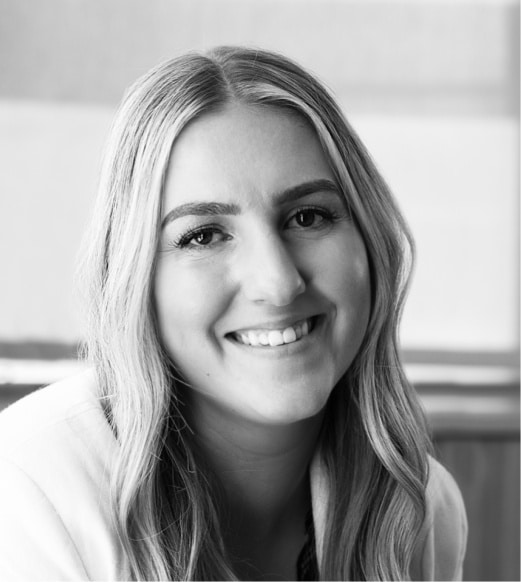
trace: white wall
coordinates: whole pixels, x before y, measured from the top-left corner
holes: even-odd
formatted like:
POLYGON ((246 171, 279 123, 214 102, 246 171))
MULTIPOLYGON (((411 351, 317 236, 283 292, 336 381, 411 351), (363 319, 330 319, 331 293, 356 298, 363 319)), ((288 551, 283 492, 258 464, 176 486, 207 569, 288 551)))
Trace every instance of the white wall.
POLYGON ((177 52, 222 43, 247 42, 286 52, 318 73, 334 91, 392 187, 412 227, 418 246, 418 264, 404 321, 403 340, 405 347, 422 349, 516 351, 518 344, 519 299, 518 192, 519 171, 518 132, 518 3, 514 1, 458 1, 236 0, 151 1, 53 0, 28 6, 15 0, 0 0, 0 296, 0 340, 41 340, 74 341, 82 335, 72 284, 76 251, 94 198, 100 152, 116 103, 126 85, 153 64, 177 52))

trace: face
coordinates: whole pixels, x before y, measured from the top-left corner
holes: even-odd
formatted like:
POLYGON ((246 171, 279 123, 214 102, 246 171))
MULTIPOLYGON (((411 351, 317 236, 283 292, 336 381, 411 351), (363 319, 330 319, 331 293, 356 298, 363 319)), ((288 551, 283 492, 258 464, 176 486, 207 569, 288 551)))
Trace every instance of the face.
POLYGON ((178 138, 172 152, 163 201, 163 221, 155 281, 155 305, 163 344, 188 384, 191 402, 210 402, 223 411, 260 423, 292 423, 320 413, 335 385, 348 368, 362 342, 370 311, 370 279, 365 247, 312 128, 294 114, 278 109, 234 104, 219 112, 208 114, 191 123, 178 138))

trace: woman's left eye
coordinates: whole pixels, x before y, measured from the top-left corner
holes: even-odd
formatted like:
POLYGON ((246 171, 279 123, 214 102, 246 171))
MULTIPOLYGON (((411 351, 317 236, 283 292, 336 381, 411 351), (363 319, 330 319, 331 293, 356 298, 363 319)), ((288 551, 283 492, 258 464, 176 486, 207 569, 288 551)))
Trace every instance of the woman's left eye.
POLYGON ((310 228, 319 228, 331 223, 334 217, 332 213, 323 209, 311 208, 303 208, 296 211, 287 223, 288 227, 293 228, 305 229, 310 228))

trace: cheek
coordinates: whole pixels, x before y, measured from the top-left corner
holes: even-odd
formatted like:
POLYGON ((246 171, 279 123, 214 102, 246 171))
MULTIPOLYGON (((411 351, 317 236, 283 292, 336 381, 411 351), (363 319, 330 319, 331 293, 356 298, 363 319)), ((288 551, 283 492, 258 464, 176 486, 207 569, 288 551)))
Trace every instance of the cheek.
POLYGON ((371 307, 371 286, 369 265, 365 247, 359 234, 351 234, 340 239, 329 250, 329 260, 321 263, 317 268, 315 281, 322 294, 334 305, 336 324, 334 328, 334 341, 339 353, 344 354, 349 353, 352 357, 360 346, 366 331, 369 319, 371 307))
POLYGON ((176 265, 175 269, 166 264, 160 264, 156 272, 154 294, 156 310, 161 336, 170 349, 198 339, 203 335, 208 336, 212 331, 212 325, 222 310, 222 306, 224 302, 225 289, 222 274, 218 282, 211 268, 205 269, 186 269, 176 265))
POLYGON ((369 311, 371 291, 369 265, 366 250, 360 235, 356 232, 348 232, 336 237, 320 256, 314 257, 314 279, 317 284, 335 304, 342 306, 349 311, 356 312, 361 310, 364 314, 369 311))
POLYGON ((346 308, 351 311, 367 324, 371 303, 371 290, 369 266, 365 250, 362 248, 362 252, 352 255, 349 259, 344 274, 339 283, 339 287, 343 290, 343 294, 346 308))

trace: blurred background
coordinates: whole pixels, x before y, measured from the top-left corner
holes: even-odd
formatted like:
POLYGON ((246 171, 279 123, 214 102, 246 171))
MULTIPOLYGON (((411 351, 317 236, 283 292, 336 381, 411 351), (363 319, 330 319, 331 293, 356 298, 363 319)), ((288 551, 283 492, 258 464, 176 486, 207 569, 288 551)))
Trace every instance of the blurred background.
POLYGON ((403 323, 402 344, 407 370, 425 405, 439 457, 452 470, 466 500, 470 529, 465 571, 466 580, 519 580, 519 2, 515 0, 67 0, 0 0, 0 401, 0 408, 35 389, 81 368, 75 353, 82 336, 81 314, 73 279, 80 241, 92 209, 102 148, 115 110, 125 87, 157 62, 191 49, 203 49, 218 44, 245 44, 277 50, 297 60, 320 77, 333 92, 394 191, 417 239, 417 265, 403 323))

